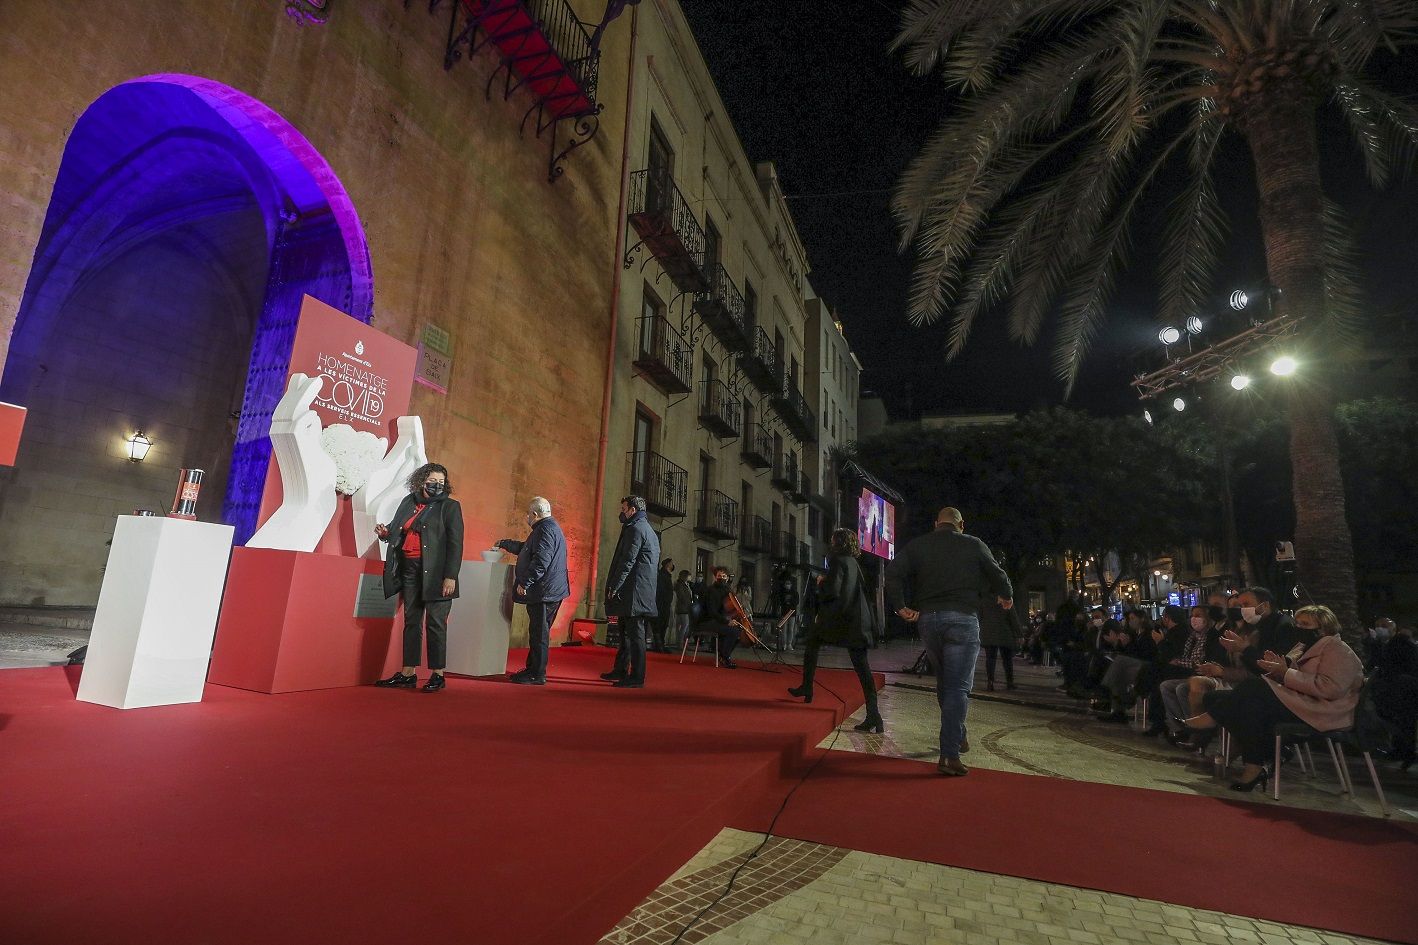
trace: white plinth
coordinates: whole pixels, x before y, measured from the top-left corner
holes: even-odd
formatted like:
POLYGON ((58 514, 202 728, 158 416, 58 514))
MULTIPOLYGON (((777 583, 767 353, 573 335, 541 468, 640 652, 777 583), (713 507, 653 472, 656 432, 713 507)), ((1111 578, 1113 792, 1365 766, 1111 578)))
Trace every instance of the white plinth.
POLYGON ((121 708, 201 702, 234 533, 233 527, 163 517, 119 516, 113 539, 76 699, 121 708))
POLYGON ((511 564, 477 561, 463 561, 459 581, 459 597, 453 603, 449 619, 447 647, 447 670, 452 673, 473 676, 501 675, 506 672, 511 626, 511 564))

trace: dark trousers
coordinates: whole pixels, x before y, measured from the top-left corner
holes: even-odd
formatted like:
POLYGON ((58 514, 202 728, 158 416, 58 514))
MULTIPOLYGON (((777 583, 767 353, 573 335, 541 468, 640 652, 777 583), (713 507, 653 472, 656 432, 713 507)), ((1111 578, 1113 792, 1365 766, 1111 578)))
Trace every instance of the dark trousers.
POLYGON ((1013 685, 1013 660, 1014 652, 1012 647, 989 645, 985 647, 986 657, 986 672, 988 682, 992 684, 995 680, 995 674, 996 656, 999 655, 1002 661, 1007 685, 1013 685))
POLYGON ((658 651, 665 651, 667 632, 672 612, 663 609, 652 621, 650 629, 652 637, 653 648, 658 651))
POLYGON ((614 671, 633 681, 643 683, 645 678, 646 658, 646 624, 653 618, 620 616, 618 620, 620 635, 620 641, 615 660, 614 671))
MULTIPOLYGON (((848 648, 849 657, 862 689, 868 718, 874 718, 878 715, 877 694, 868 660, 866 647, 848 648)), ((802 688, 812 691, 821 644, 809 643, 804 650, 802 688)))
POLYGON ((423 575, 421 559, 404 559, 400 566, 401 596, 404 611, 403 660, 405 666, 420 666, 425 619, 426 623, 428 666, 431 670, 443 670, 446 665, 447 620, 451 610, 452 600, 425 601, 423 594, 423 575))
POLYGON ((695 629, 699 632, 711 632, 717 635, 717 650, 720 661, 731 660, 733 651, 739 642, 741 631, 738 626, 712 618, 708 618, 699 622, 695 629))
POLYGON ((1239 750, 1242 760, 1247 764, 1265 764, 1274 757, 1274 726, 1283 723, 1295 723, 1300 721, 1276 696, 1269 683, 1259 677, 1249 677, 1236 685, 1233 689, 1213 691, 1204 696, 1203 703, 1207 711, 1223 727, 1229 731, 1239 750))
POLYGON ((526 663, 527 674, 540 678, 545 678, 548 662, 549 632, 561 605, 561 600, 548 602, 528 602, 526 605, 529 616, 529 650, 526 663))

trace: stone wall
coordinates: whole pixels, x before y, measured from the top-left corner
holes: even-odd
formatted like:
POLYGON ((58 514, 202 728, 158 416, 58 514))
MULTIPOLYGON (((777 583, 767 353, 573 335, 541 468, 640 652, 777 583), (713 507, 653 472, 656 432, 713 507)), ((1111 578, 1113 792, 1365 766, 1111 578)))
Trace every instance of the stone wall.
MULTIPOLYGON (((414 344, 429 323, 451 332, 455 369, 447 396, 417 385, 412 410, 423 416, 433 457, 447 464, 464 505, 470 546, 525 532, 523 509, 533 493, 550 497, 568 533, 574 570, 588 565, 618 206, 628 27, 616 23, 605 37, 599 90, 605 106, 599 135, 573 155, 557 184, 547 183, 548 144, 517 128, 532 101, 523 93, 485 98, 484 85, 496 63, 486 51, 443 71, 447 5, 431 17, 425 4, 383 0, 341 0, 325 26, 296 26, 279 0, 83 3, 60 16, 51 5, 23 1, 0 5, 0 337, 8 338, 21 302, 66 138, 89 104, 122 81, 158 72, 197 74, 259 98, 297 128, 332 166, 363 220, 373 268, 376 328, 414 344)), ((106 450, 122 433, 116 419, 74 432, 90 452, 106 450)), ((179 462, 157 449, 140 474, 167 483, 179 462)), ((0 497, 6 519, 37 500, 33 490, 9 487, 0 497)), ((64 602, 30 584, 0 596, 64 602)), ((98 517, 128 510, 131 494, 117 489, 98 517)), ((572 3, 583 19, 595 19, 603 7, 593 0, 572 3)))

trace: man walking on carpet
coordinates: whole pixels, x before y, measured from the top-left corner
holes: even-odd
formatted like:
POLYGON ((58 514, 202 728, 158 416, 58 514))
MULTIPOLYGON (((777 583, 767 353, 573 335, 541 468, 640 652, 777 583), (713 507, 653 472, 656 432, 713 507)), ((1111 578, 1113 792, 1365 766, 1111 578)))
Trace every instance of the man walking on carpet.
POLYGON ((570 595, 565 536, 552 515, 551 504, 540 495, 531 500, 526 519, 532 530, 525 542, 508 539, 499 540, 494 546, 517 555, 514 577, 514 602, 525 604, 529 617, 529 650, 525 668, 511 676, 511 682, 524 685, 545 685, 548 660, 549 633, 562 602, 570 595))
POLYGON ((621 501, 620 512, 622 531, 609 566, 605 588, 605 609, 608 616, 617 616, 620 633, 620 644, 612 671, 601 675, 603 679, 614 682, 617 688, 643 688, 646 668, 646 630, 649 622, 657 617, 657 574, 660 556, 659 539, 647 519, 645 498, 638 496, 628 496, 621 501))
POLYGON ((933 532, 913 539, 887 568, 886 591, 893 610, 906 621, 916 623, 935 672, 941 717, 939 775, 964 776, 969 773, 958 757, 969 749, 965 723, 980 643, 979 597, 985 590, 996 595, 999 605, 1007 611, 1012 605, 1012 584, 983 541, 963 533, 963 517, 957 509, 948 506, 938 513, 933 532))

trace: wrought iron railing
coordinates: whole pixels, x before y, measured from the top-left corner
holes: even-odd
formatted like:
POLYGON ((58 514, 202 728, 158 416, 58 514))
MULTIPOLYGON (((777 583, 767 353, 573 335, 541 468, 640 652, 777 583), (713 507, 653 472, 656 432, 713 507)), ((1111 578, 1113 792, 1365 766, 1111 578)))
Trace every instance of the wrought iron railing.
MULTIPOLYGON (((571 77, 590 100, 595 102, 598 83, 599 52, 591 50, 591 36, 566 0, 519 0, 531 13, 543 35, 560 58, 571 77)), ((485 0, 485 5, 490 7, 506 3, 509 0, 485 0)))
POLYGON ((698 292, 709 290, 709 283, 702 270, 704 260, 705 240, 704 232, 688 201, 675 184, 668 168, 646 168, 631 174, 628 210, 630 221, 643 240, 628 252, 624 264, 629 268, 640 245, 645 246, 683 291, 698 292))
POLYGON ((798 483, 799 472, 796 454, 785 452, 776 458, 770 477, 773 484, 778 486, 785 491, 795 489, 798 483))
POLYGON ((631 467, 630 492, 645 497, 648 510, 655 514, 681 517, 686 516, 688 472, 654 451, 637 451, 630 454, 631 467))
POLYGON ((773 546, 770 552, 774 558, 784 561, 791 561, 795 558, 797 550, 795 537, 791 533, 784 531, 773 532, 773 546))
POLYGON ((746 424, 741 449, 741 457, 751 466, 757 469, 764 469, 772 465, 774 451, 772 434, 759 423, 746 424))
POLYGON ((810 566, 811 561, 811 550, 808 543, 800 541, 798 544, 798 564, 804 567, 810 566))
POLYGON ((739 517, 737 500, 717 490, 704 490, 697 493, 695 531, 723 539, 736 539, 739 534, 739 517))
POLYGON ((637 319, 638 350, 634 365, 637 370, 666 392, 683 393, 692 390, 693 350, 683 337, 663 314, 642 316, 637 319))
POLYGON ((817 436, 814 413, 809 406, 803 394, 792 385, 791 379, 785 376, 775 400, 782 416, 792 432, 804 442, 816 442, 817 436))
POLYGON ((743 518, 742 529, 740 537, 740 546, 742 550, 749 552, 766 552, 772 550, 773 534, 771 523, 764 516, 745 514, 743 518))
POLYGON ((701 381, 701 393, 699 418, 706 428, 720 437, 732 437, 740 434, 742 423, 742 404, 723 381, 716 379, 701 381))
POLYGON ((719 264, 712 273, 708 273, 709 286, 707 290, 697 294, 694 306, 708 328, 722 342, 732 350, 741 351, 747 347, 748 339, 745 317, 745 301, 723 266, 719 264))
POLYGON ((740 363, 741 370, 758 389, 767 394, 778 396, 782 386, 782 371, 774 344, 760 326, 750 336, 748 348, 741 356, 740 363))

